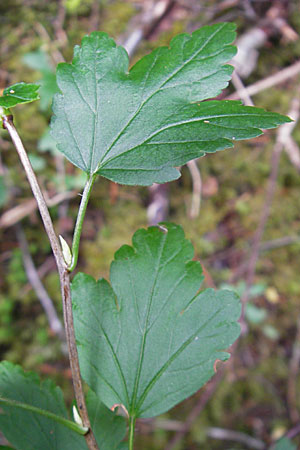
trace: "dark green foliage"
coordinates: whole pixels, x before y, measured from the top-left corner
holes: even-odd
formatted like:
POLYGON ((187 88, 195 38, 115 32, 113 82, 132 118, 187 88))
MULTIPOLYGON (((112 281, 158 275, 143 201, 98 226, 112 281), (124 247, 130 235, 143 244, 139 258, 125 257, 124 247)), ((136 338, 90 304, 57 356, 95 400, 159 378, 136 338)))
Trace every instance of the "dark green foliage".
POLYGON ((32 83, 27 83, 21 82, 10 86, 4 89, 2 97, 0 97, 0 106, 4 108, 10 108, 15 106, 19 104, 28 103, 32 102, 39 99, 38 88, 39 90, 39 85, 32 83))
MULTIPOLYGON (((45 410, 67 419, 68 417, 61 390, 50 380, 41 382, 37 374, 30 372, 24 372, 20 367, 4 361, 0 365, 0 401, 2 413, 0 415, 0 427, 7 440, 19 450, 35 450, 39 449, 48 450, 82 450, 87 448, 83 437, 63 425, 37 413, 30 412, 19 407, 7 406, 1 402, 1 397, 20 402, 45 410)), ((125 422, 121 417, 117 417, 104 406, 92 392, 87 397, 87 404, 92 424, 95 430, 95 435, 101 449, 110 450, 116 448, 125 435, 125 422)))
POLYGON ((156 227, 138 230, 133 237, 133 247, 124 246, 119 249, 111 266, 110 284, 102 279, 97 282, 88 275, 78 274, 72 283, 75 329, 82 374, 89 385, 109 407, 121 402, 132 417, 150 417, 162 413, 198 390, 214 373, 214 364, 217 359, 225 361, 230 355, 223 351, 234 342, 239 334, 238 320, 240 313, 240 304, 236 295, 229 291, 216 292, 210 289, 197 294, 203 279, 200 262, 192 261, 193 249, 191 243, 185 239, 181 227, 171 224, 164 224, 165 231, 156 227))
POLYGON ((245 107, 239 102, 229 102, 211 101, 203 103, 197 102, 217 96, 231 79, 232 67, 224 64, 234 56, 236 49, 231 44, 235 37, 235 24, 221 23, 201 28, 193 33, 177 35, 171 42, 170 48, 161 47, 141 59, 128 71, 128 55, 122 47, 118 47, 106 33, 94 32, 82 40, 82 47, 75 46, 73 64, 59 64, 57 71, 57 82, 61 92, 55 96, 53 105, 52 134, 60 149, 71 162, 89 174, 97 173, 119 183, 126 184, 148 185, 154 182, 163 183, 177 178, 181 175, 175 167, 211 152, 234 146, 231 141, 250 138, 261 134, 261 128, 273 128, 290 119, 275 113, 268 113, 261 109, 245 107))

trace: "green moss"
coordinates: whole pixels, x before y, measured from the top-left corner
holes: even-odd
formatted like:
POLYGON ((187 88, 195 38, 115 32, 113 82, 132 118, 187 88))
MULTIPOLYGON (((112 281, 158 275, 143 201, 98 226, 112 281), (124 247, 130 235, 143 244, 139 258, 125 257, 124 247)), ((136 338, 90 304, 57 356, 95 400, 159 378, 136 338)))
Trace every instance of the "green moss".
POLYGON ((126 28, 130 19, 136 12, 136 11, 132 3, 127 2, 115 1, 102 10, 101 30, 107 32, 111 36, 117 38, 126 28))
MULTIPOLYGON (((85 271, 97 278, 101 276, 108 277, 110 264, 113 260, 114 254, 123 244, 131 244, 132 235, 138 227, 147 227, 146 211, 143 205, 124 200, 119 200, 117 204, 111 205, 104 199, 103 209, 105 216, 104 223, 100 226, 96 232, 96 240, 83 239, 81 244, 80 261, 85 267, 85 271)), ((126 192, 128 188, 119 187, 126 192)), ((87 227, 89 221, 87 216, 87 227)), ((100 199, 97 200, 102 203, 100 199)))

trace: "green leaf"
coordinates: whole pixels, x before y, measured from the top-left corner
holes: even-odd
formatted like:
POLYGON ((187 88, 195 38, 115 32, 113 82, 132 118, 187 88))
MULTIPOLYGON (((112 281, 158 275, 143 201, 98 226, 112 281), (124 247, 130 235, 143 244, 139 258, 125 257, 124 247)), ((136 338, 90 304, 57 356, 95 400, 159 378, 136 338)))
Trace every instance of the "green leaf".
POLYGON ((86 401, 92 429, 101 450, 114 450, 118 448, 120 443, 126 434, 126 422, 124 417, 117 416, 112 412, 102 403, 94 392, 90 390, 88 393, 86 401))
MULTIPOLYGON (((78 444, 84 442, 83 438, 76 433, 46 417, 15 407, 8 406, 1 404, 1 408, 3 412, 0 416, 0 429, 10 443, 19 449, 24 450, 33 450, 40 449, 47 450, 80 448, 78 444)), ((19 367, 7 362, 0 363, 0 392, 2 397, 21 402, 46 410, 62 417, 67 418, 67 413, 61 390, 57 387, 49 380, 41 383, 37 375, 34 372, 26 373, 19 367)))
POLYGON ((236 49, 231 44, 235 37, 235 24, 219 23, 211 26, 206 26, 191 34, 180 34, 171 41, 170 48, 161 47, 141 59, 128 72, 128 56, 123 47, 116 47, 115 42, 104 33, 96 32, 83 38, 81 48, 75 46, 73 64, 60 63, 57 70, 57 83, 61 93, 55 95, 53 104, 52 133, 60 151, 75 165, 90 174, 97 173, 118 183, 148 185, 154 182, 162 183, 178 178, 181 174, 175 167, 211 152, 233 146, 232 140, 247 139, 261 134, 261 128, 272 128, 291 119, 275 113, 268 113, 261 109, 242 106, 240 101, 218 101, 198 102, 217 96, 227 85, 231 77, 232 67, 224 64, 234 56, 236 49))
POLYGON ((23 60, 27 66, 33 69, 38 71, 42 73, 42 78, 38 82, 40 85, 40 109, 44 111, 49 107, 52 101, 54 95, 58 90, 55 73, 54 69, 51 64, 48 56, 42 49, 37 51, 28 53, 24 55, 23 60))
POLYGON ((258 325, 262 323, 267 317, 267 310, 264 308, 258 307, 252 303, 248 302, 245 306, 245 316, 247 320, 251 323, 255 325, 258 325))
POLYGON ((29 103, 39 99, 38 88, 39 90, 39 85, 31 83, 29 84, 22 82, 13 85, 4 89, 3 94, 0 98, 0 106, 4 108, 10 108, 22 103, 29 103))
POLYGON ((295 450, 297 449, 297 445, 294 444, 289 438, 285 437, 279 439, 274 446, 270 447, 273 449, 271 450, 295 450))
MULTIPOLYGON (((40 414, 23 409, 17 406, 9 406, 1 402, 0 429, 10 443, 20 450, 35 450, 39 449, 48 450, 82 450, 87 449, 84 438, 64 425, 40 414)), ((5 361, 0 364, 0 390, 1 396, 18 402, 41 409, 54 414, 62 418, 68 419, 67 412, 60 388, 55 386, 50 380, 40 382, 38 375, 32 372, 25 373, 20 367, 5 361)), ((116 448, 126 433, 124 423, 104 406, 94 395, 90 394, 87 400, 88 411, 92 419, 92 427, 95 427, 95 435, 101 448, 107 450, 116 448), (102 430, 102 423, 106 428, 102 430), (101 442, 103 437, 103 446, 101 442)))
POLYGON ((110 274, 111 286, 104 278, 97 281, 85 274, 77 274, 72 284, 72 292, 76 337, 82 374, 86 382, 108 407, 118 404, 123 404, 132 417, 150 417, 162 413, 195 392, 213 376, 215 360, 228 360, 229 354, 223 351, 237 339, 240 329, 237 320, 240 314, 240 303, 235 293, 223 290, 218 293, 211 289, 197 294, 203 278, 200 262, 192 261, 193 249, 191 243, 185 239, 182 228, 173 224, 164 224, 165 232, 156 227, 138 230, 133 237, 133 247, 123 245, 115 255, 110 274))

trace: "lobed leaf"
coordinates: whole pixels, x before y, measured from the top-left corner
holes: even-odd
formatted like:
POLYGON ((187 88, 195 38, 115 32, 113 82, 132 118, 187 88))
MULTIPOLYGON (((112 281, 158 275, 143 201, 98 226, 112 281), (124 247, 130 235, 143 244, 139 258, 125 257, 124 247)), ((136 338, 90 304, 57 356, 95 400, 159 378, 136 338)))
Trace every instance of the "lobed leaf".
POLYGON ((116 404, 123 404, 132 417, 150 417, 162 413, 195 392, 213 376, 215 360, 228 360, 229 354, 225 351, 237 338, 240 331, 237 323, 240 313, 240 303, 235 293, 225 290, 217 292, 211 289, 198 293, 203 277, 200 262, 192 261, 193 251, 191 243, 185 239, 181 227, 165 223, 166 233, 155 227, 138 230, 133 237, 133 247, 123 245, 115 255, 110 274, 111 285, 102 278, 97 282, 88 275, 78 273, 72 284, 72 292, 75 330, 82 376, 95 393, 110 407, 116 404))
MULTIPOLYGON (((37 413, 27 411, 16 406, 8 406, 1 403, 0 424, 0 429, 9 442, 19 450, 35 450, 39 449, 48 450, 82 450, 87 448, 84 438, 65 426, 37 413)), ((30 372, 24 372, 20 366, 16 366, 5 361, 0 363, 0 396, 36 407, 50 412, 67 419, 68 417, 61 390, 49 380, 41 382, 37 374, 30 372)), ((91 391, 87 398, 87 405, 93 430, 95 430, 95 436, 101 449, 108 450, 116 449, 125 434, 125 421, 108 410, 91 391)))
POLYGON ((3 94, 0 98, 0 107, 6 108, 10 108, 16 106, 17 104, 28 103, 32 102, 39 99, 38 88, 39 90, 39 85, 32 83, 28 83, 20 82, 8 87, 3 90, 3 94))
POLYGON ((192 33, 179 35, 171 41, 170 48, 161 47, 141 59, 128 71, 128 56, 124 48, 116 46, 115 42, 104 33, 96 32, 83 38, 81 47, 75 46, 73 64, 60 63, 57 70, 57 82, 61 93, 55 95, 53 106, 52 134, 59 148, 71 162, 89 174, 97 173, 116 182, 127 184, 149 185, 155 182, 162 183, 178 178, 181 174, 175 167, 211 152, 233 146, 232 140, 246 139, 261 134, 261 128, 272 128, 290 120, 283 116, 256 108, 245 107, 239 102, 210 101, 203 103, 198 102, 217 96, 230 80, 233 68, 225 63, 233 58, 236 50, 231 44, 235 37, 235 24, 219 23, 211 26, 206 26, 192 33))

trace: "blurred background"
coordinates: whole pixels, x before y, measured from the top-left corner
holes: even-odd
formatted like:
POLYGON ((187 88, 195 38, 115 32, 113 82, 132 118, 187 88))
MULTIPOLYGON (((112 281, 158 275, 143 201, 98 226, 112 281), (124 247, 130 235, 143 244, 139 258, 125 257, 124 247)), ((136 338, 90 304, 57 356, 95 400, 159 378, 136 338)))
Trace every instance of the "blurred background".
MULTIPOLYGON (((244 307, 241 337, 229 362, 219 365, 215 377, 194 396, 157 419, 139 421, 136 448, 173 450, 188 449, 266 449, 283 436, 288 437, 275 447, 284 450, 300 448, 300 318, 299 314, 300 294, 299 268, 300 238, 300 129, 297 122, 300 108, 300 20, 299 1, 227 0, 122 1, 112 0, 0 0, 0 90, 18 81, 39 82, 41 101, 15 108, 14 119, 48 202, 57 232, 70 242, 85 177, 58 152, 48 132, 52 98, 56 91, 55 66, 62 61, 71 62, 74 44, 79 44, 83 36, 94 30, 105 31, 126 48, 133 62, 156 47, 168 44, 174 35, 221 21, 231 21, 237 24, 239 53, 232 63, 236 68, 232 82, 219 98, 241 98, 244 102, 292 116, 295 122, 250 141, 238 142, 233 149, 207 156, 182 168, 182 178, 166 185, 147 188, 118 186, 103 178, 95 184, 83 228, 78 268, 95 277, 109 277, 109 266, 115 252, 123 243, 129 244, 135 229, 166 220, 181 224, 195 248, 195 256, 204 266, 206 286, 234 289, 241 295, 244 307)), ((7 132, 0 129, 0 357, 36 371, 44 378, 51 377, 64 389, 66 400, 70 403, 73 397, 68 363, 62 337, 62 310, 55 264, 34 200, 7 132)))

